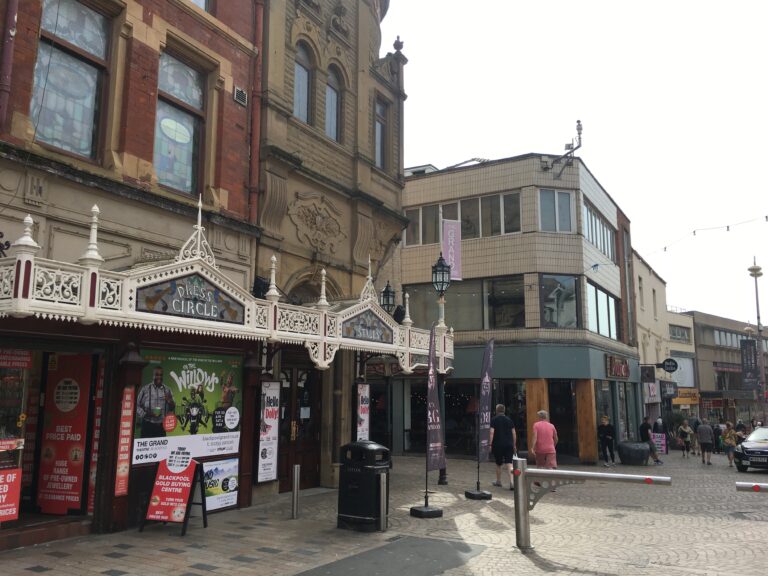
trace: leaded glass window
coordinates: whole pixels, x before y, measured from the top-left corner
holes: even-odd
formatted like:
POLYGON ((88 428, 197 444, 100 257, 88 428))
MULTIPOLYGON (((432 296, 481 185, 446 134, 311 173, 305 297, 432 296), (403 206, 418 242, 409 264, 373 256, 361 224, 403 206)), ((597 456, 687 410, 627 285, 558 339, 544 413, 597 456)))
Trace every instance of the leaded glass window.
POLYGON ((204 75, 164 52, 160 57, 158 85, 159 90, 156 119, 154 150, 154 165, 159 183, 182 192, 193 193, 197 190, 198 160, 201 136, 201 128, 204 109, 204 75))
POLYGON ((333 68, 329 68, 328 81, 326 88, 325 117, 325 127, 326 135, 333 140, 340 141, 340 135, 341 83, 339 73, 333 68))
POLYGON ((33 89, 30 104, 30 116, 35 127, 35 139, 72 153, 88 157, 95 157, 98 124, 101 78, 105 69, 109 42, 109 23, 106 17, 74 0, 44 0, 41 22, 42 31, 33 77, 33 89))
POLYGON ((309 123, 310 119, 311 69, 311 61, 308 50, 303 44, 298 44, 296 52, 294 70, 294 101, 293 112, 294 116, 305 123, 309 123))

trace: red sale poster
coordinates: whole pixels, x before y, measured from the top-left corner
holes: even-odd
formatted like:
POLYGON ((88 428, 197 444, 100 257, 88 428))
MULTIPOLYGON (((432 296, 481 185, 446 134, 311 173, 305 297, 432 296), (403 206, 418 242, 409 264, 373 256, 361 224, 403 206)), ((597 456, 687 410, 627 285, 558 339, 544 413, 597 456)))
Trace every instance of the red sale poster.
POLYGON ((91 355, 57 355, 49 357, 43 424, 41 452, 38 481, 37 503, 43 513, 65 515, 68 509, 80 509, 81 505, 85 460, 91 366, 91 355))
POLYGON ((146 520, 181 523, 185 519, 187 507, 196 470, 196 461, 190 459, 189 452, 181 448, 169 455, 168 459, 159 463, 154 486, 147 511, 146 520))
POLYGON ((0 523, 18 519, 22 472, 21 468, 0 470, 0 523))
POLYGON ((120 412, 120 419, 118 435, 118 446, 116 462, 116 476, 114 494, 116 496, 128 495, 128 486, 131 458, 131 453, 133 433, 133 419, 135 400, 135 388, 132 386, 126 386, 123 391, 120 412))

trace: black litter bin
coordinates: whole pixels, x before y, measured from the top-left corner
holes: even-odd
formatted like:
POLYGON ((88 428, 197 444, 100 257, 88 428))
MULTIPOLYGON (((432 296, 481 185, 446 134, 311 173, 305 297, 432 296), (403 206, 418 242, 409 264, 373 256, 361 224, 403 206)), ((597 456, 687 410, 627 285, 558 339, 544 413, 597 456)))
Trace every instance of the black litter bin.
POLYGON ((338 516, 337 527, 361 531, 374 531, 386 528, 389 504, 389 472, 391 465, 389 449, 372 441, 357 441, 340 447, 340 472, 338 498, 338 516), (381 489, 383 479, 386 483, 386 492, 382 501, 381 489))

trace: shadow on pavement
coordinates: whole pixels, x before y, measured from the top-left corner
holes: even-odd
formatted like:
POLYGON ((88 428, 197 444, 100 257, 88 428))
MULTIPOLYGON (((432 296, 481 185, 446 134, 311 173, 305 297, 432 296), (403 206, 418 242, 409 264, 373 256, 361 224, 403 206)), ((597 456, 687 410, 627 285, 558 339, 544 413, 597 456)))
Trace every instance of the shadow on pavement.
POLYGON ((416 576, 437 576, 447 571, 464 565, 470 559, 483 551, 486 547, 458 542, 415 537, 396 537, 390 543, 301 573, 296 576, 340 576, 364 574, 368 576, 401 575, 416 576))

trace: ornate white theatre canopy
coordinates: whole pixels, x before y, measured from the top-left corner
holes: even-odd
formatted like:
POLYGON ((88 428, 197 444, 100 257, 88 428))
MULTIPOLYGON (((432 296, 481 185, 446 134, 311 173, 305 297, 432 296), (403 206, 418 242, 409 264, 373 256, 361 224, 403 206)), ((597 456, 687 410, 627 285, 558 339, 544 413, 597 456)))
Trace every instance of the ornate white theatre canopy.
MULTIPOLYGON (((318 369, 328 368, 340 348, 395 356, 405 374, 427 364, 429 334, 427 330, 412 328, 406 296, 406 317, 400 325, 379 306, 370 268, 366 284, 358 301, 329 303, 325 296, 325 270, 321 270, 321 295, 317 303, 310 306, 296 306, 280 302, 275 280, 277 259, 272 255, 269 290, 264 299, 255 298, 219 271, 201 223, 202 205, 199 201, 197 224, 173 263, 123 272, 101 270, 102 261, 97 242, 99 208, 93 206, 89 244, 76 264, 37 258, 40 247, 32 237, 33 218, 26 216, 24 233, 11 247, 11 256, 0 259, 0 317, 29 317, 107 326, 129 326, 144 329, 304 345, 318 369)), ((453 334, 444 329, 435 341, 439 370, 442 374, 453 367, 453 334)))

